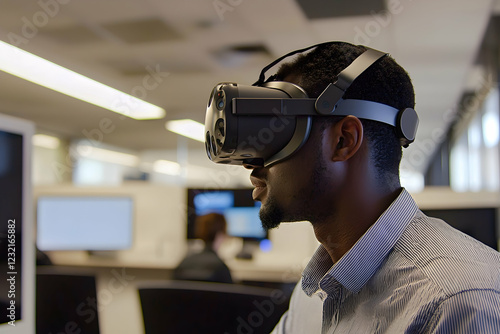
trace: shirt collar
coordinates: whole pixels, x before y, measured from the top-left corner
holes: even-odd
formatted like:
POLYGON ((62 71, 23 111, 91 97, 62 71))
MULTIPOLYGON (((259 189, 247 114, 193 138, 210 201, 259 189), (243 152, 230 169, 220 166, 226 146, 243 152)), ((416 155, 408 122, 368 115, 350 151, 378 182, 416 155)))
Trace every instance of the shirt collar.
POLYGON ((321 244, 302 273, 302 288, 306 294, 310 296, 321 288, 328 293, 327 289, 333 285, 332 280, 339 283, 353 293, 359 292, 377 270, 393 247, 417 211, 418 207, 409 193, 404 188, 397 198, 344 256, 334 264, 325 248, 321 244))

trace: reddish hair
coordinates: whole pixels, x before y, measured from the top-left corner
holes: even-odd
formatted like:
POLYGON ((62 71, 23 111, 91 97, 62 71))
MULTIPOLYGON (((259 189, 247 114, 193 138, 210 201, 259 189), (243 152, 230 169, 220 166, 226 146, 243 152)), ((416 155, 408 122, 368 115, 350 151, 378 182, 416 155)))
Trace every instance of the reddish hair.
POLYGON ((195 221, 195 237, 204 240, 208 244, 213 243, 218 232, 226 233, 226 225, 227 225, 225 217, 221 214, 217 213, 209 213, 209 214, 198 216, 195 221))

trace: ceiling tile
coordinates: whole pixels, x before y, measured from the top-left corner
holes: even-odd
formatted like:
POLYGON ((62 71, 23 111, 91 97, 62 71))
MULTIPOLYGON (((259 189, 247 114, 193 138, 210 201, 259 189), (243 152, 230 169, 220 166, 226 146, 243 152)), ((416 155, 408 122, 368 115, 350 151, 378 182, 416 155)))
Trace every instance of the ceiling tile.
POLYGON ((145 19, 129 21, 122 21, 103 25, 104 28, 120 39, 130 44, 144 43, 151 42, 166 41, 180 38, 179 34, 174 30, 165 24, 162 19, 154 18, 148 18, 150 19, 145 19))
POLYGON ((65 44, 77 44, 90 43, 103 42, 102 38, 91 30, 84 26, 78 25, 73 25, 75 26, 70 26, 53 28, 41 29, 40 33, 45 36, 53 39, 57 42, 65 44))
POLYGON ((311 0, 297 0, 298 3, 302 8, 306 16, 311 19, 317 19, 337 17, 370 15, 373 12, 378 12, 385 9, 385 0, 339 0, 333 1, 311 0))

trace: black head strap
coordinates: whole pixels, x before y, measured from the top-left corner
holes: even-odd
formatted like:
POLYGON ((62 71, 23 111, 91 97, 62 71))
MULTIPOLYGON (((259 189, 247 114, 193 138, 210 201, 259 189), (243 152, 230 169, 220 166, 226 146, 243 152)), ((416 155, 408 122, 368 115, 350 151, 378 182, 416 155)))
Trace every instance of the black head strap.
POLYGON ((329 84, 317 99, 315 107, 318 113, 324 115, 328 115, 333 113, 338 103, 342 98, 346 91, 357 77, 377 61, 388 54, 374 49, 369 48, 355 59, 352 63, 339 73, 335 82, 329 84))

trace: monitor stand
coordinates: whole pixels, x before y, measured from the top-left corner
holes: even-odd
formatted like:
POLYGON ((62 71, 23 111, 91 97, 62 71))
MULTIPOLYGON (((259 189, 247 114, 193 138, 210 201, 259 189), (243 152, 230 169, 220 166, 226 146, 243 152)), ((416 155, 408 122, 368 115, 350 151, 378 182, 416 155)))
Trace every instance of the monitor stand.
POLYGON ((87 253, 89 257, 100 258, 116 258, 118 254, 117 255, 117 251, 113 250, 88 250, 87 253))

